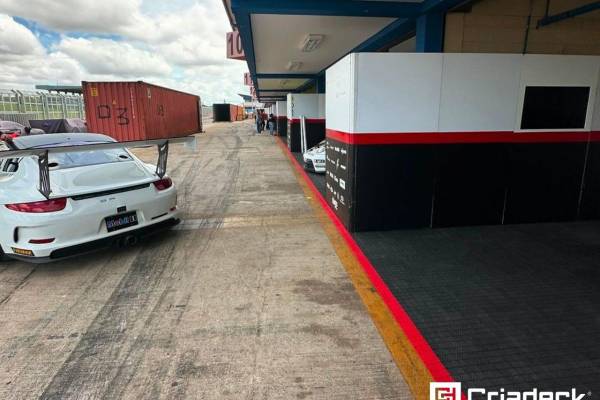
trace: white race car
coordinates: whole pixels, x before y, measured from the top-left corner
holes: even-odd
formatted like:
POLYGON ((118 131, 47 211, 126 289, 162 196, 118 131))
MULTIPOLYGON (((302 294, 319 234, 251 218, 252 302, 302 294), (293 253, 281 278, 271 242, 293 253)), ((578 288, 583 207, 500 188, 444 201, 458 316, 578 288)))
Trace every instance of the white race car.
POLYGON ((322 140, 319 144, 308 150, 303 154, 304 166, 305 169, 317 173, 326 173, 326 140, 322 140))
MULTIPOLYGON (((42 174, 37 157, 0 158, 0 257, 10 257, 32 262, 44 262, 86 253, 117 244, 122 245, 133 245, 140 237, 178 224, 177 192, 170 178, 165 175, 160 179, 155 173, 155 166, 143 163, 124 147, 105 149, 87 149, 79 151, 48 153, 48 167, 51 193, 48 200, 40 191, 42 174)), ((13 151, 115 143, 113 139, 105 135, 81 133, 60 134, 18 137, 7 142, 9 150, 13 151)))

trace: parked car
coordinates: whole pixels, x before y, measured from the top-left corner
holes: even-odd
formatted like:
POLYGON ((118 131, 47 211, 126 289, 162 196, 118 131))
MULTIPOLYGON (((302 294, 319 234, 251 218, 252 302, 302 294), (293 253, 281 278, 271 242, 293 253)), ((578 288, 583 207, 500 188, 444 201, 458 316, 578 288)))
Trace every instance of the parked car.
POLYGON ((0 120, 0 137, 12 139, 22 135, 25 133, 25 126, 19 123, 11 121, 0 120))
MULTIPOLYGON (((161 180, 155 173, 155 166, 143 163, 125 148, 95 150, 87 150, 64 153, 50 151, 48 158, 51 194, 48 200, 38 190, 41 175, 36 156, 0 159, 0 251, 1 255, 33 262, 44 262, 85 253, 117 244, 128 245, 135 244, 140 237, 178 224, 177 193, 171 179, 165 175, 161 180)), ((100 134, 71 133, 17 137, 6 143, 13 150, 20 150, 109 143, 115 143, 114 139, 100 134)))
POLYGON ((0 140, 9 140, 20 136, 45 134, 46 132, 41 129, 28 127, 16 122, 12 121, 0 121, 0 140))
POLYGON ((57 133, 70 133, 79 132, 83 133, 87 132, 87 128, 85 120, 77 118, 69 118, 65 119, 57 119, 35 120, 28 120, 33 132, 34 129, 50 134, 57 133))
POLYGON ((304 166, 305 169, 316 173, 326 173, 326 140, 323 140, 317 145, 308 150, 303 154, 304 166))

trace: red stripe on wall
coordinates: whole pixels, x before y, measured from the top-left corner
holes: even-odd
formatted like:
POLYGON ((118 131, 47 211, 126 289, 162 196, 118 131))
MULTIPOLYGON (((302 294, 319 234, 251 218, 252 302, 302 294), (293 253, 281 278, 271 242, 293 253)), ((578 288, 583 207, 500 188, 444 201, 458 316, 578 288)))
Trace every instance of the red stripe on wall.
POLYGON ((600 141, 600 131, 583 132, 579 131, 569 132, 516 132, 506 131, 454 132, 392 133, 347 133, 327 128, 326 133, 327 137, 347 144, 358 145, 401 144, 448 144, 471 143, 546 143, 577 142, 600 141))
MULTIPOLYGON (((306 118, 306 122, 309 123, 325 123, 325 119, 323 118, 306 118)), ((292 118, 288 119, 291 123, 300 123, 301 119, 299 118, 292 118)))

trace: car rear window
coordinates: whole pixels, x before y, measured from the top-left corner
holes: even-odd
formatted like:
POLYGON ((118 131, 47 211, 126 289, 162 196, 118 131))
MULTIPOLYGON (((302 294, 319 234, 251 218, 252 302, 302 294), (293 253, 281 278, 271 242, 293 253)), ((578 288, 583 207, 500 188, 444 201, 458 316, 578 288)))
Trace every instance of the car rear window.
POLYGON ((51 168, 57 168, 61 169, 70 168, 93 165, 104 164, 131 161, 132 159, 128 152, 124 149, 94 150, 64 153, 50 153, 49 158, 49 163, 51 168))

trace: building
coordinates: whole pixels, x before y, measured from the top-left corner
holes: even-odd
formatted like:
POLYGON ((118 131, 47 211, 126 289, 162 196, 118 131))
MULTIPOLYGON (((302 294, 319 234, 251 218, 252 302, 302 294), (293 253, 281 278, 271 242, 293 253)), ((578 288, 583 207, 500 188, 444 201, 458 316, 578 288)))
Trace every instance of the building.
MULTIPOLYGON (((325 134, 328 139, 327 199, 347 228, 354 231, 406 228, 600 219, 600 101, 599 97, 600 51, 600 2, 587 0, 532 0, 312 1, 223 0, 234 30, 238 31, 257 97, 263 101, 289 101, 289 95, 308 93, 325 94, 325 134)), ((294 143, 292 129, 288 129, 288 143, 294 143)))

